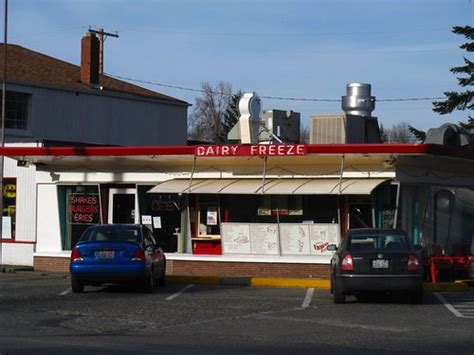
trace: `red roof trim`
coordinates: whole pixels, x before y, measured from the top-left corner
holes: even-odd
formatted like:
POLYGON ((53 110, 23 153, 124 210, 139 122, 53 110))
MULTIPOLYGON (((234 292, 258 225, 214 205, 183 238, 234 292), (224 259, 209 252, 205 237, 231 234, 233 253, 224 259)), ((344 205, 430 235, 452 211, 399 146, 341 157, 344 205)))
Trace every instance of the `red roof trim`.
POLYGON ((32 244, 32 245, 36 244, 36 241, 21 241, 13 239, 9 239, 3 238, 5 239, 0 239, 0 243, 9 244, 32 244))
MULTIPOLYGON (((25 147, 6 147, 0 148, 0 155, 9 156, 138 156, 161 155, 190 155, 194 157, 196 146, 132 146, 130 147, 25 147)), ((402 154, 412 155, 415 154, 429 154, 456 157, 461 158, 474 159, 474 149, 454 147, 430 144, 322 144, 318 145, 305 145, 308 154, 402 154)))

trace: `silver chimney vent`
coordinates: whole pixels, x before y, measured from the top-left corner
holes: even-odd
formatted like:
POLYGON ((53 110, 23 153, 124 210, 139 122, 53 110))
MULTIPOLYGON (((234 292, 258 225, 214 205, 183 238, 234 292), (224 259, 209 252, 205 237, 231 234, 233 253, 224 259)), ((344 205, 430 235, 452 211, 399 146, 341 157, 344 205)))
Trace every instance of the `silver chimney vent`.
POLYGON ((351 115, 367 117, 371 117, 371 113, 375 107, 375 97, 371 96, 371 85, 364 83, 351 83, 346 85, 346 96, 342 96, 342 100, 341 105, 343 110, 346 114, 351 115))

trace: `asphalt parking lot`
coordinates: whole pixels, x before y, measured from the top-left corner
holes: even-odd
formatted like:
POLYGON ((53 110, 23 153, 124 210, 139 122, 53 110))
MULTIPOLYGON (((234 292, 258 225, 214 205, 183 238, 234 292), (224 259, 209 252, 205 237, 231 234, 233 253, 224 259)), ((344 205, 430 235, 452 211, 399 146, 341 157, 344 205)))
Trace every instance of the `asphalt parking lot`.
POLYGON ((87 287, 83 294, 71 294, 68 276, 31 272, 0 273, 0 354, 63 353, 134 353, 138 352, 199 353, 299 353, 308 351, 322 353, 461 353, 470 354, 474 353, 474 319, 468 311, 462 318, 447 307, 448 302, 458 302, 454 309, 463 309, 474 303, 473 288, 461 293, 427 293, 423 305, 412 305, 403 297, 376 297, 359 301, 351 297, 345 305, 334 305, 329 291, 309 288, 280 288, 191 284, 168 284, 149 295, 130 287, 119 286, 87 287))

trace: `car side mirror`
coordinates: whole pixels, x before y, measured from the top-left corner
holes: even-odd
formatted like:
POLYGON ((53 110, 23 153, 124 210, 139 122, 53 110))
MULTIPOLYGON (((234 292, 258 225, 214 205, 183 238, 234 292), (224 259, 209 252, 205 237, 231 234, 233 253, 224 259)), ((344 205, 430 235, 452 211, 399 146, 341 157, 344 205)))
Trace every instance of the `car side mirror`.
POLYGON ((329 244, 326 249, 329 251, 337 251, 338 248, 337 248, 336 244, 329 244))

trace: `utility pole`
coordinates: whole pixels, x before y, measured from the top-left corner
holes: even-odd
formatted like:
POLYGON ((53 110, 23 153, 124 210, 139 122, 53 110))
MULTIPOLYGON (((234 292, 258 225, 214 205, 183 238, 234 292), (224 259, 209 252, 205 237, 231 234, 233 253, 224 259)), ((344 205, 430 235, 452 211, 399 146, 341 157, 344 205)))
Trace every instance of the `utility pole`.
MULTIPOLYGON (((7 38, 8 0, 4 0, 4 49, 4 60, 3 73, 2 92, 1 123, 0 140, 0 147, 3 148, 4 146, 4 141, 6 101, 6 93, 7 59, 7 38)), ((1 241, 3 234, 3 185, 4 165, 4 161, 3 150, 0 156, 0 264, 2 264, 2 245, 1 241)))
POLYGON ((89 28, 88 32, 91 33, 98 34, 99 40, 99 74, 103 74, 104 54, 104 43, 107 36, 118 38, 119 37, 118 32, 114 33, 104 32, 104 28, 98 28, 100 29, 96 30, 89 28))

